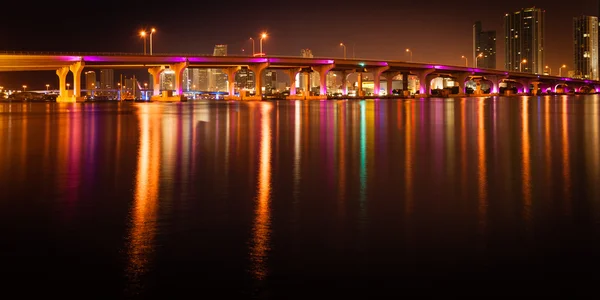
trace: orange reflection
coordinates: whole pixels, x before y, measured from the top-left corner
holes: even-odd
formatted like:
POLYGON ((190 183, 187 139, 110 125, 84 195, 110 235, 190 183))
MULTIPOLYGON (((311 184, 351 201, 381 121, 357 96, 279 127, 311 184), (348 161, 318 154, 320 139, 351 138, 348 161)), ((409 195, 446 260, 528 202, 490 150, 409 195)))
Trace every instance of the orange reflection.
POLYGON ((486 156, 485 120, 484 115, 485 112, 484 107, 484 99, 479 99, 478 104, 478 176, 479 200, 478 207, 479 223, 481 231, 484 231, 486 227, 487 204, 487 179, 486 156))
POLYGON ((460 131, 461 139, 460 137, 461 143, 460 147, 461 159, 461 186, 463 197, 466 200, 467 192, 467 142, 466 125, 467 121, 466 110, 466 100, 463 98, 460 99, 461 113, 460 111, 461 125, 460 131))
POLYGON ((255 278, 259 280, 265 279, 268 272, 267 263, 267 259, 269 248, 269 242, 271 229, 270 226, 270 210, 271 168, 271 127, 270 112, 272 108, 271 103, 264 103, 261 107, 261 135, 259 155, 258 201, 254 225, 252 231, 254 235, 251 250, 252 272, 255 278))
POLYGON ((157 211, 157 201, 159 188, 160 142, 160 115, 154 111, 159 106, 149 105, 142 105, 138 107, 139 129, 140 138, 138 154, 138 161, 135 188, 134 201, 131 214, 131 230, 129 236, 129 244, 128 255, 129 259, 128 274, 132 278, 134 283, 139 283, 139 277, 147 271, 147 265, 154 251, 154 240, 156 233, 157 211))
POLYGON ((596 199, 593 204, 596 217, 596 220, 598 220, 597 214, 600 213, 600 197, 598 183, 600 180, 600 127, 599 114, 600 114, 598 97, 595 97, 592 101, 586 102, 585 109, 585 132, 587 133, 585 149, 587 154, 587 171, 589 175, 587 177, 589 181, 588 187, 592 187, 590 199, 596 199))
POLYGON ((295 114, 294 121, 294 154, 293 177, 294 190, 293 193, 295 198, 295 202, 297 202, 299 195, 300 182, 301 160, 301 127, 302 123, 301 116, 301 110, 300 101, 296 101, 294 110, 295 114))
MULTIPOLYGON (((561 123, 562 127, 562 154, 563 172, 564 190, 563 188, 564 196, 565 201, 570 198, 571 188, 570 165, 570 160, 569 156, 570 152, 569 146, 568 127, 568 98, 566 97, 562 99, 562 113, 561 111, 562 121, 561 123)), ((565 204, 566 213, 570 215, 570 204, 567 200, 565 204)))
POLYGON ((28 127, 27 129, 28 118, 26 115, 27 110, 27 106, 23 104, 23 115, 20 122, 21 130, 20 136, 21 142, 19 153, 20 160, 20 168, 18 168, 19 178, 20 176, 20 182, 25 182, 25 178, 27 167, 27 149, 28 127))
POLYGON ((340 202, 345 201, 346 183, 346 138, 345 140, 346 132, 346 102, 342 102, 337 105, 340 109, 340 112, 338 113, 339 125, 336 129, 337 134, 339 147, 338 158, 339 156, 339 168, 338 173, 339 179, 338 184, 339 198, 340 202))
POLYGON ((552 182, 552 170, 551 163, 552 165, 551 154, 551 149, 552 147, 550 131, 550 97, 546 97, 545 100, 544 128, 545 142, 545 154, 544 152, 545 160, 545 166, 546 182, 552 182))
POLYGON ((529 127, 528 120, 529 116, 528 111, 529 98, 524 98, 521 103, 522 107, 521 111, 522 127, 522 163, 523 169, 522 173, 523 179, 522 183, 523 189, 524 213, 524 217, 527 221, 531 221, 532 208, 531 189, 531 176, 530 153, 530 144, 529 127))
POLYGON ((414 125, 414 104, 411 100, 410 102, 406 102, 405 134, 405 185, 406 199, 405 210, 407 215, 412 214, 413 210, 413 153, 412 154, 413 146, 413 138, 414 133, 413 129, 414 125))

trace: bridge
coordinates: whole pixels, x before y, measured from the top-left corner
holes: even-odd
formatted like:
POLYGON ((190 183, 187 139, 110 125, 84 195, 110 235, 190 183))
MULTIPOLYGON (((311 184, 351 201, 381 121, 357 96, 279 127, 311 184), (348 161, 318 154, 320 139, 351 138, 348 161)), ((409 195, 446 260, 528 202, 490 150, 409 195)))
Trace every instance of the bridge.
MULTIPOLYGON (((81 100, 81 73, 85 67, 98 68, 146 68, 153 77, 153 92, 152 100, 163 101, 184 101, 182 80, 184 68, 204 68, 223 69, 229 78, 235 78, 235 73, 242 69, 246 69, 255 73, 255 91, 262 91, 262 74, 267 69, 282 69, 292 81, 298 73, 304 75, 304 91, 310 90, 310 73, 315 72, 319 73, 320 95, 297 94, 295 85, 291 83, 289 99, 326 99, 327 92, 326 75, 330 72, 338 72, 341 76, 344 96, 348 93, 346 78, 349 73, 357 73, 358 81, 357 97, 365 96, 362 87, 363 73, 373 73, 374 96, 379 96, 382 77, 387 81, 387 91, 391 91, 393 77, 401 75, 403 82, 408 82, 408 76, 417 77, 419 96, 431 96, 431 81, 438 77, 451 77, 459 87, 459 95, 465 95, 465 84, 469 79, 477 82, 475 94, 482 94, 479 83, 486 80, 491 86, 491 94, 498 94, 500 83, 510 81, 520 86, 519 92, 536 94, 549 89, 555 92, 557 86, 567 87, 574 92, 587 91, 595 92, 600 90, 600 81, 596 81, 518 72, 510 72, 499 70, 414 62, 366 59, 311 58, 276 56, 250 57, 246 56, 226 56, 162 54, 146 55, 131 53, 56 53, 52 54, 34 53, 0 53, 0 71, 19 71, 54 70, 59 78, 59 91, 58 102, 73 102, 81 100), (175 90, 172 96, 158 96, 160 92, 160 75, 166 68, 175 72, 175 90), (66 90, 66 77, 69 72, 73 73, 72 89, 66 90)), ((254 96, 236 95, 234 85, 231 80, 228 85, 227 98, 237 100, 262 100, 261 92, 254 96)), ((407 84, 403 84, 404 93, 407 94, 407 84)))

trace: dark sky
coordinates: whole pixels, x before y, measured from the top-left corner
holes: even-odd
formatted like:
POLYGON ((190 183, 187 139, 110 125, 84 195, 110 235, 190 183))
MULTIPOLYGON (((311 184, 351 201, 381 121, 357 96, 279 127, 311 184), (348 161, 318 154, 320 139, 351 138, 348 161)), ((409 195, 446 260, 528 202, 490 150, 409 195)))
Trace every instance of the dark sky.
POLYGON ((510 0, 498 1, 465 0, 461 1, 436 0, 422 1, 381 0, 377 1, 298 1, 215 1, 196 0, 192 1, 101 1, 58 4, 54 1, 26 4, 21 2, 3 3, 3 15, 0 19, 0 50, 53 51, 143 52, 143 43, 138 34, 144 28, 156 27, 157 31, 153 36, 153 53, 182 52, 211 54, 215 44, 229 44, 229 55, 242 54, 242 48, 251 53, 251 37, 255 38, 258 52, 258 36, 264 30, 270 35, 263 43, 263 50, 269 55, 300 55, 300 49, 310 48, 315 56, 341 57, 344 51, 338 44, 343 41, 347 46, 347 55, 351 58, 353 49, 357 58, 391 59, 408 60, 406 48, 412 49, 414 61, 461 65, 465 63, 461 55, 472 57, 472 23, 482 20, 483 30, 497 30, 497 67, 502 68, 504 63, 503 26, 503 15, 527 7, 537 6, 546 10, 546 62, 555 72, 561 64, 572 65, 572 17, 580 15, 598 15, 598 0, 545 1, 510 0))

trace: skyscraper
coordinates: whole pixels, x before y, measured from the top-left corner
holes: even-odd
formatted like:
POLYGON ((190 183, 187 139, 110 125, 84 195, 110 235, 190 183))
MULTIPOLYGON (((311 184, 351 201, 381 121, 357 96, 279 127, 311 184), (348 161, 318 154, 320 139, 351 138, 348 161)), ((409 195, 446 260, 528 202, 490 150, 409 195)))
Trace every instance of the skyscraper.
POLYGON ((236 84, 239 89, 253 90, 255 87, 254 79, 255 73, 246 68, 244 68, 239 70, 236 74, 236 84))
POLYGON ((84 73, 85 83, 85 88, 88 92, 88 94, 92 94, 91 93, 96 87, 97 82, 96 78, 96 74, 95 71, 87 71, 84 73))
POLYGON ((598 17, 594 16, 580 16, 573 19, 574 59, 573 69, 576 77, 588 79, 598 80, 599 55, 598 50, 598 17))
MULTIPOLYGON (((318 72, 313 72, 309 74, 310 78, 310 88, 318 87, 320 84, 320 80, 318 72)), ((302 57, 307 58, 313 58, 312 50, 308 49, 301 49, 301 53, 302 57)), ((300 76, 299 85, 303 89, 305 85, 304 82, 304 76, 300 76)))
POLYGON ((491 30, 489 31, 482 31, 482 26, 480 21, 477 21, 473 26, 473 66, 483 68, 496 69, 496 31, 491 30), (481 53, 482 57, 478 57, 481 53))
POLYGON ((175 90, 176 86, 175 85, 175 73, 173 70, 169 69, 165 69, 164 71, 160 73, 160 90, 175 90))
POLYGON ((545 51, 544 47, 545 41, 545 11, 539 8, 531 7, 533 8, 526 8, 510 14, 505 14, 504 19, 505 41, 505 70, 538 74, 543 74, 545 65, 544 64, 545 51))
MULTIPOLYGON (((227 76, 222 69, 208 69, 208 90, 213 91, 227 91, 227 76)), ((213 52, 213 56, 227 56, 227 45, 219 44, 215 46, 213 52)))
POLYGON ((114 80, 114 70, 112 69, 101 69, 100 72, 100 87, 98 88, 105 89, 110 89, 114 88, 115 81, 114 80))

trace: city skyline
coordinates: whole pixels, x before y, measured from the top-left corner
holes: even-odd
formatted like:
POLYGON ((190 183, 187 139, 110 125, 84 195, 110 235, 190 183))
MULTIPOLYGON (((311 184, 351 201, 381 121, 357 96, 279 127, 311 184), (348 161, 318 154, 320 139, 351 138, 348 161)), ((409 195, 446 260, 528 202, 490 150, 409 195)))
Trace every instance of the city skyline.
MULTIPOLYGON (((290 12, 282 3, 264 1, 263 6, 269 7, 269 13, 254 7, 222 9, 223 14, 210 13, 219 9, 211 4, 183 4, 184 9, 175 17, 170 17, 162 8, 150 6, 123 7, 117 10, 108 2, 96 11, 95 15, 104 16, 108 21, 96 17, 91 19, 84 13, 78 16, 68 16, 70 22, 56 22, 57 8, 46 3, 26 11, 31 18, 55 23, 50 31, 40 31, 36 22, 22 23, 20 15, 9 15, 1 20, 2 26, 0 32, 5 38, 0 45, 0 50, 19 51, 144 52, 143 39, 138 35, 141 29, 157 28, 153 41, 154 53, 194 53, 211 55, 216 44, 228 44, 228 55, 252 55, 252 36, 258 52, 258 41, 260 33, 267 32, 268 36, 264 42, 264 52, 268 55, 288 55, 299 56, 300 49, 311 49, 315 57, 343 57, 342 41, 347 47, 348 57, 353 53, 358 58, 409 60, 406 48, 410 48, 413 61, 457 65, 465 65, 462 56, 472 57, 472 28, 475 21, 481 21, 485 29, 498 32, 496 68, 504 66, 503 16, 507 13, 512 13, 526 7, 537 7, 546 11, 546 55, 544 64, 557 71, 560 65, 565 64, 571 68, 573 63, 573 18, 582 15, 598 15, 598 1, 575 0, 568 7, 552 3, 538 3, 531 1, 509 1, 487 4, 483 7, 475 1, 464 1, 462 6, 448 6, 446 2, 432 1, 425 4, 416 3, 408 5, 389 1, 381 1, 367 13, 360 13, 360 19, 349 17, 357 14, 356 10, 332 3, 320 4, 318 10, 299 7, 290 12)), ((0 80, 6 80, 6 74, 0 74, 0 80)))

